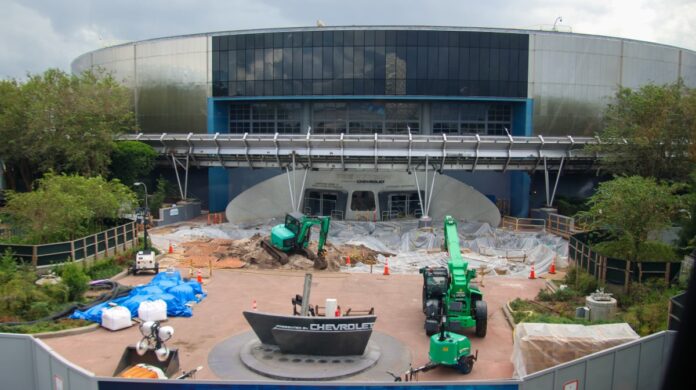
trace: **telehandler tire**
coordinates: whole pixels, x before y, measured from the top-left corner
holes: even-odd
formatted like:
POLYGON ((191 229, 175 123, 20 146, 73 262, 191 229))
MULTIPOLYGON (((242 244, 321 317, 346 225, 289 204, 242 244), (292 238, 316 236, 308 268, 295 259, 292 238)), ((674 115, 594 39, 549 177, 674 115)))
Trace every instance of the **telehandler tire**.
POLYGON ((487 306, 485 301, 477 300, 475 304, 476 333, 476 336, 481 337, 485 337, 487 332, 487 306))

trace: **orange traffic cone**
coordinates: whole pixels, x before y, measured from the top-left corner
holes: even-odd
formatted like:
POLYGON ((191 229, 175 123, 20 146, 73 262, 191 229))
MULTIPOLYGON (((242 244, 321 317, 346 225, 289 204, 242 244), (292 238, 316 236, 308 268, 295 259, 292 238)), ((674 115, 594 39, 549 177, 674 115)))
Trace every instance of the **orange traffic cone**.
POLYGON ((168 252, 169 254, 173 254, 174 253, 173 248, 171 241, 169 243, 168 252))
POLYGON ((252 302, 252 310, 257 311, 257 303, 255 299, 252 302))
POLYGON ((203 279, 202 281, 202 276, 201 271, 202 270, 198 269, 197 274, 197 281, 198 283, 202 283, 203 279))
POLYGON ((345 265, 349 267, 351 266, 351 263, 350 256, 346 256, 346 261, 345 265))
POLYGON ((390 275, 388 260, 388 257, 385 261, 384 272, 383 270, 383 275, 390 275))
POLYGON ((552 261, 552 263, 549 269, 549 272, 547 273, 554 275, 552 274, 556 274, 555 260, 555 256, 552 261))
POLYGON ((536 279, 534 264, 532 263, 530 272, 529 279, 536 279))

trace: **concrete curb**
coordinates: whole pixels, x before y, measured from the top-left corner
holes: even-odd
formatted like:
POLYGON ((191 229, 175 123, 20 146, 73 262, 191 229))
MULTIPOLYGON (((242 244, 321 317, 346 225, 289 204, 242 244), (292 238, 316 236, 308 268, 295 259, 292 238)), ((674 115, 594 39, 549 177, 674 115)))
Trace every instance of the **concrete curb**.
POLYGON ((101 326, 96 323, 77 328, 67 329, 58 331, 50 332, 46 332, 31 334, 32 337, 42 339, 46 339, 67 336, 75 335, 80 334, 91 332, 99 328, 101 326))
POLYGON ((510 302, 508 301, 502 308, 503 313, 506 320, 506 321, 512 330, 514 330, 515 326, 514 318, 512 314, 512 310, 510 306, 510 302))

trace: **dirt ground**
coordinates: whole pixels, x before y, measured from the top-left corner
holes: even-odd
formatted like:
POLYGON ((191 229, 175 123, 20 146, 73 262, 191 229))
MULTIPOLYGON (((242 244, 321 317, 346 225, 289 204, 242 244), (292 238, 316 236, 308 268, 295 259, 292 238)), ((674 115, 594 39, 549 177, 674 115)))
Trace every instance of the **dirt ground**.
MULTIPOLYGON (((175 334, 168 346, 179 348, 181 369, 190 369, 201 365, 205 369, 197 375, 197 379, 218 379, 207 365, 208 354, 215 345, 233 335, 251 330, 242 315, 242 311, 249 309, 255 299, 259 311, 292 314, 291 297, 302 292, 304 271, 272 270, 221 269, 215 270, 212 279, 203 281, 208 297, 193 308, 194 315, 190 318, 170 318, 167 323, 175 328, 175 334)), ((318 272, 314 274, 311 304, 320 304, 327 298, 337 298, 342 308, 352 307, 356 309, 374 307, 378 318, 374 329, 396 337, 410 349, 414 366, 426 363, 428 354, 428 339, 423 330, 424 317, 421 310, 421 297, 422 279, 419 275, 394 275, 318 272)), ((544 285, 544 279, 532 280, 508 277, 487 277, 482 288, 489 309, 488 334, 484 339, 477 338, 471 330, 465 334, 471 338, 472 347, 479 350, 479 359, 470 375, 463 377, 454 369, 440 368, 419 375, 420 380, 500 379, 512 377, 513 368, 510 359, 512 351, 512 333, 500 308, 514 297, 533 298, 544 285)), ((43 340, 54 350, 69 360, 98 375, 112 376, 125 346, 138 342, 141 337, 136 326, 113 333, 102 328, 89 333, 43 340)), ((124 278, 121 283, 134 285, 148 282, 151 277, 143 275, 124 278)), ((183 268, 182 275, 187 276, 188 268, 183 268)))

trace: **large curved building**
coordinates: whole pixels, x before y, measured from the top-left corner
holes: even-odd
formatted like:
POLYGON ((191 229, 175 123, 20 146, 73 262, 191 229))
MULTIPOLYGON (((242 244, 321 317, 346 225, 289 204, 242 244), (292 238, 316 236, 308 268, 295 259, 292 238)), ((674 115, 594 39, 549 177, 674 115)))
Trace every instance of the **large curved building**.
MULTIPOLYGON (((601 114, 619 86, 636 87, 649 83, 671 83, 681 77, 687 86, 696 86, 696 52, 666 45, 610 37, 545 31, 444 27, 379 26, 298 28, 219 32, 146 40, 101 49, 79 56, 72 64, 73 73, 96 67, 104 68, 132 89, 138 126, 146 133, 303 133, 390 134, 449 134, 573 136, 591 135, 601 127, 601 114)), ((535 185, 526 172, 456 172, 446 173, 470 185, 493 199, 510 199, 513 214, 524 215, 534 202, 535 185)), ((196 196, 209 201, 210 210, 223 210, 231 199, 258 182, 278 174, 279 170, 260 170, 213 168, 193 176, 196 196)), ((571 194, 592 187, 567 179, 559 191, 571 194)))

